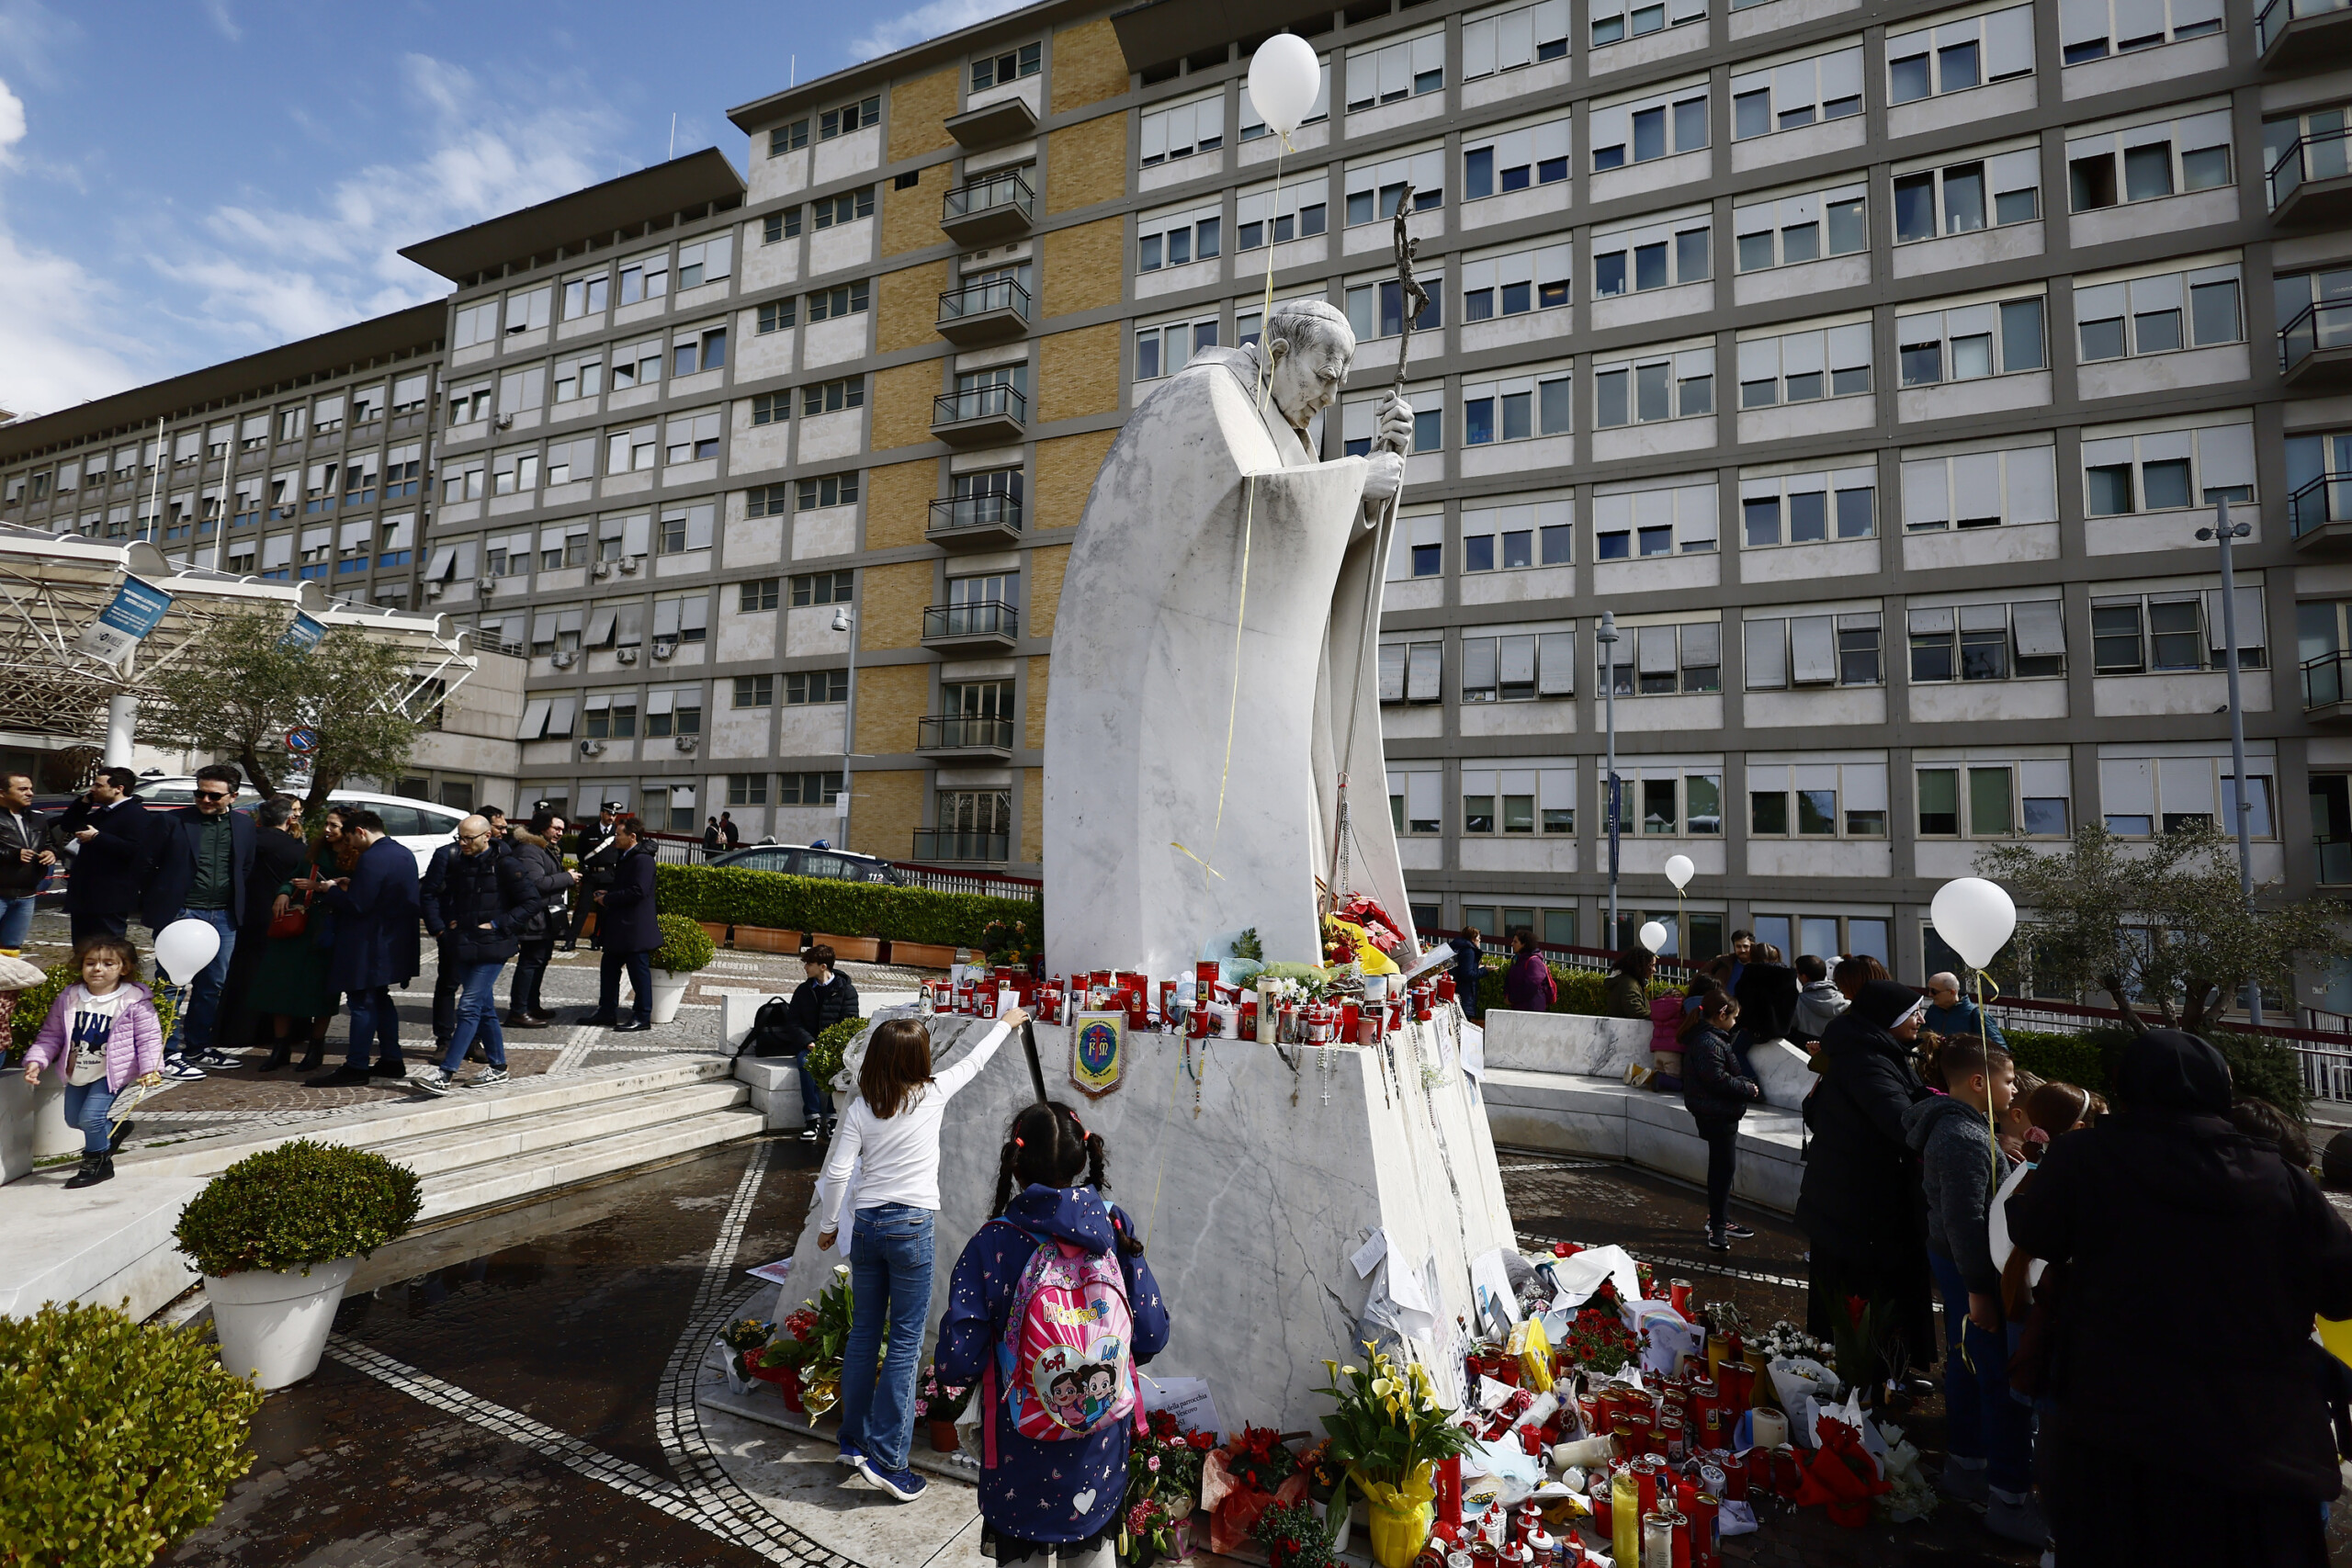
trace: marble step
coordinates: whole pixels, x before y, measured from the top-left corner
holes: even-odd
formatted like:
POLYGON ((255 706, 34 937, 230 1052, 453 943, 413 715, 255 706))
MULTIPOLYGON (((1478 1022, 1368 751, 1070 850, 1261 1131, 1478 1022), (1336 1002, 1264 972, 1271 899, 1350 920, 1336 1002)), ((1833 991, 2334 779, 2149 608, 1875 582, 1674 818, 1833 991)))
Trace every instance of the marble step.
POLYGON ((556 1107, 520 1116, 507 1115, 369 1145, 373 1151, 407 1167, 427 1180, 492 1162, 517 1159, 554 1149, 750 1104, 750 1088, 738 1081, 680 1084, 640 1095, 556 1107))
POLYGON ((638 1125, 585 1141, 576 1140, 488 1164, 468 1166, 425 1180, 422 1221, 437 1220, 547 1193, 590 1179, 752 1136, 764 1131, 764 1116, 747 1106, 732 1106, 673 1120, 638 1125))

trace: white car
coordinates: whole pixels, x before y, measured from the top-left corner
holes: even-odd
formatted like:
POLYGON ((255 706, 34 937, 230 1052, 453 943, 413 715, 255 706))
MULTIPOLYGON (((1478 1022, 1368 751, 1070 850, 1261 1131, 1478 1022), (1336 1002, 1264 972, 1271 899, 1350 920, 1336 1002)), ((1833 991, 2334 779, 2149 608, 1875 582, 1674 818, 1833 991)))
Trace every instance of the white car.
MULTIPOLYGON (((458 825, 468 813, 462 810, 409 797, 351 790, 334 790, 328 795, 329 804, 363 806, 383 817, 387 834, 413 852, 422 873, 435 850, 453 840, 458 825)), ((193 804, 195 783, 193 776, 143 778, 131 793, 152 809, 193 804)), ((263 798, 249 784, 241 788, 235 809, 250 813, 263 798)))

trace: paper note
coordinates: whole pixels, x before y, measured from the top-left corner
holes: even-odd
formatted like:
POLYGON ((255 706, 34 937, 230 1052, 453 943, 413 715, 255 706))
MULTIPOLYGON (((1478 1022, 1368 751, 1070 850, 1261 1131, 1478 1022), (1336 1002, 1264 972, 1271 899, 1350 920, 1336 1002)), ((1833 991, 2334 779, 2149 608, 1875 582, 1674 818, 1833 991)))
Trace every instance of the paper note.
POLYGON ((1222 1443, 1224 1433, 1207 1380, 1195 1377, 1177 1377, 1156 1379, 1147 1372, 1140 1376, 1144 1409, 1148 1413, 1165 1409, 1174 1416, 1182 1430, 1210 1432, 1222 1443))
POLYGON ((1639 1280, 1634 1260, 1622 1247, 1609 1246, 1586 1249, 1568 1258, 1553 1259, 1544 1266, 1552 1273, 1558 1293, 1555 1305, 1573 1312, 1591 1297, 1604 1279, 1614 1284, 1621 1304, 1641 1300, 1639 1280))
POLYGON ((1495 1248, 1481 1255, 1472 1262, 1471 1273, 1474 1294, 1481 1318, 1498 1318, 1499 1330, 1506 1332, 1521 1319, 1501 1248, 1495 1248))
POLYGON ((1384 1229, 1374 1228, 1370 1237, 1351 1256, 1350 1261, 1359 1277, 1369 1275, 1386 1252, 1387 1243, 1384 1229))
POLYGON ((1478 1402, 1481 1409, 1490 1412, 1499 1409, 1510 1398, 1515 1391, 1510 1385, 1482 1373, 1478 1381, 1478 1402))
POLYGON ((752 1277, 781 1285, 787 1283, 794 1260, 790 1256, 779 1260, 747 1269, 747 1273, 752 1277))

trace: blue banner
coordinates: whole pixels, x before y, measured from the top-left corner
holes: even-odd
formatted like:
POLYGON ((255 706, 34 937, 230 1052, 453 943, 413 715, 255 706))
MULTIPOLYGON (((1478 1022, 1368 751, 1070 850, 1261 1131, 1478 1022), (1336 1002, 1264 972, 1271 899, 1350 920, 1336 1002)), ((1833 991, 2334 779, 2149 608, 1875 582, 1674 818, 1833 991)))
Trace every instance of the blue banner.
POLYGON ((292 623, 279 639, 279 646, 308 649, 315 648, 322 639, 329 628, 306 612, 299 612, 292 623))
POLYGON ((141 641, 155 630, 174 602, 172 594, 128 573, 112 601, 82 634, 75 647, 106 663, 118 663, 141 641))

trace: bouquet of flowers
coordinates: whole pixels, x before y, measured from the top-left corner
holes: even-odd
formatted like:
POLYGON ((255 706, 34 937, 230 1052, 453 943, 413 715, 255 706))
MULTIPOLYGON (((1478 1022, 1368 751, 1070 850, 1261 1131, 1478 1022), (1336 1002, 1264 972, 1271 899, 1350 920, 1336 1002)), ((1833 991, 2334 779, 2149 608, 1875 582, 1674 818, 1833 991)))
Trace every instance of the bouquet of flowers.
POLYGON ((920 1371, 915 1412, 917 1420, 933 1423, 953 1423, 961 1416, 968 1404, 974 1391, 971 1385, 957 1386, 940 1383, 934 1363, 926 1363, 920 1371))
POLYGON ((1250 1533, 1266 1551, 1270 1568, 1330 1568, 1335 1562, 1326 1526, 1306 1503, 1272 1506, 1261 1514, 1250 1533))
POLYGON ((1572 1319, 1563 1348, 1576 1363, 1604 1378, 1616 1372, 1639 1352, 1640 1340, 1626 1327, 1617 1311, 1589 1303, 1572 1319))
POLYGON ((1416 1361, 1400 1367, 1367 1341, 1370 1367, 1344 1366, 1326 1359, 1332 1383, 1316 1391, 1335 1398, 1337 1408, 1323 1419, 1333 1459, 1345 1465, 1371 1505, 1371 1542, 1375 1561, 1385 1565, 1409 1562, 1428 1537, 1427 1506, 1435 1494, 1430 1473, 1439 1461, 1465 1452, 1474 1439, 1454 1419, 1456 1413, 1439 1404, 1429 1371, 1416 1361))
POLYGON ((1245 1426, 1224 1450, 1227 1472, 1238 1482, 1271 1493, 1298 1469, 1296 1457, 1274 1430, 1245 1426))
POLYGON ((1330 972, 1317 965, 1285 962, 1266 964, 1256 976, 1255 983, 1262 999, 1268 998, 1294 1002, 1325 998, 1331 991, 1333 981, 1330 972))
POLYGON ((1247 1539, 1259 1516, 1272 1505, 1303 1501, 1306 1489, 1306 1477, 1296 1473, 1296 1458, 1272 1429, 1246 1427, 1221 1448, 1211 1450, 1204 1460, 1202 1477, 1202 1505, 1210 1511, 1211 1549, 1227 1555, 1247 1539))
POLYGON ((796 1395, 811 1417, 829 1412, 838 1403, 840 1380, 852 1317, 853 1299, 847 1264, 835 1265, 835 1278, 813 1304, 796 1311, 783 1321, 782 1331, 747 1366, 786 1375, 772 1378, 786 1388, 788 1405, 796 1395))
POLYGON ((1176 1505, 1180 1514, 1188 1515, 1198 1499, 1204 1455, 1216 1446, 1210 1432, 1182 1432, 1173 1414, 1162 1409, 1149 1414, 1147 1431, 1131 1441, 1128 1468, 1130 1505, 1154 1496, 1176 1505))
POLYGON ((997 919, 989 922, 983 928, 980 945, 987 962, 992 965, 1008 965, 1018 968, 1028 966, 1038 954, 1038 945, 1025 921, 997 919))
POLYGON ((1189 1511, 1180 1511, 1157 1497, 1147 1496, 1137 1499, 1132 1492, 1123 1518, 1117 1551, 1120 1556, 1136 1564, 1136 1568, 1147 1568, 1159 1558, 1189 1555, 1189 1551, 1180 1551, 1179 1529, 1189 1517, 1189 1511))
POLYGON ((1744 1342, 1762 1352, 1768 1360, 1780 1358, 1801 1359, 1826 1361, 1829 1359, 1829 1348, 1788 1320, 1776 1321, 1760 1334, 1747 1337, 1744 1342))
POLYGON ((1362 894, 1353 894, 1340 903, 1336 912, 1340 917, 1362 929, 1371 944, 1385 954, 1394 953, 1406 942, 1402 929, 1376 900, 1362 894))
POLYGON ((721 1334, 721 1341, 729 1350, 732 1371, 738 1382, 747 1382, 751 1376, 746 1362, 747 1356, 764 1348, 775 1335, 775 1325, 755 1318, 746 1317, 729 1325, 721 1334))

